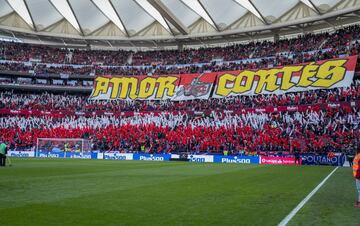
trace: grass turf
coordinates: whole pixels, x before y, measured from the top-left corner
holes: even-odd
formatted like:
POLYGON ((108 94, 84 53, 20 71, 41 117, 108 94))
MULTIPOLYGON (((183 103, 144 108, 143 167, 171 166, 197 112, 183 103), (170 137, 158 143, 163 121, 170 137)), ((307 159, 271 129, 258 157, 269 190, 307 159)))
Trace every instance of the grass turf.
MULTIPOLYGON (((330 173, 334 167, 249 165, 166 162, 127 161, 64 159, 30 159, 12 158, 13 167, 0 168, 0 209, 2 226, 29 225, 276 225, 325 177, 330 173)), ((290 223, 294 225, 357 225, 358 221, 356 217, 360 211, 352 207, 351 203, 356 197, 354 185, 350 169, 340 168, 290 223)))

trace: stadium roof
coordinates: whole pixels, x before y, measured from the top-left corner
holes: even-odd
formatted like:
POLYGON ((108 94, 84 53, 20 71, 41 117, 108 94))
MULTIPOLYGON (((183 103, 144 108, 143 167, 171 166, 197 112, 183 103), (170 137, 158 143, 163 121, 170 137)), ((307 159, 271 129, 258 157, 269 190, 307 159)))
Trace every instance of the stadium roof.
POLYGON ((7 33, 16 37, 25 35, 40 38, 49 38, 67 40, 81 40, 86 42, 99 41, 112 45, 128 43, 132 45, 146 41, 156 45, 161 42, 174 43, 198 40, 202 42, 219 39, 237 39, 241 37, 249 39, 253 36, 262 32, 281 34, 289 30, 303 33, 307 25, 321 24, 315 21, 321 21, 322 27, 332 27, 347 23, 359 21, 360 0, 239 0, 0 0, 0 29, 3 34, 7 33))

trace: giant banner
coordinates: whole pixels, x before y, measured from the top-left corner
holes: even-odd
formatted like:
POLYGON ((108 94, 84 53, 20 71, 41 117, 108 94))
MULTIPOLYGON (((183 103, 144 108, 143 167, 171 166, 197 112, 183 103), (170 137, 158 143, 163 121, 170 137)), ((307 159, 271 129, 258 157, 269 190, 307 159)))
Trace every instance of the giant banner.
POLYGON ((315 62, 311 62, 299 65, 292 65, 272 68, 268 69, 248 70, 226 73, 221 74, 217 76, 215 91, 212 97, 221 98, 230 96, 268 94, 274 94, 278 95, 290 92, 306 91, 316 89, 327 89, 339 87, 347 87, 351 85, 353 79, 357 58, 357 56, 350 56, 350 57, 326 60, 315 62))
POLYGON ((347 57, 306 63, 298 65, 290 65, 264 69, 220 72, 213 72, 198 74, 164 75, 158 76, 99 76, 95 78, 93 90, 90 99, 94 100, 99 99, 154 100, 171 100, 176 101, 180 100, 207 99, 211 97, 220 98, 242 95, 275 94, 277 95, 289 92, 296 92, 317 89, 327 89, 339 87, 349 87, 353 79, 357 59, 356 55, 347 57))
POLYGON ((169 99, 174 101, 179 100, 208 99, 216 78, 216 73, 205 73, 203 74, 192 74, 172 75, 150 76, 121 76, 117 77, 99 76, 95 79, 94 86, 90 99, 124 99, 133 100, 137 99, 142 100, 164 100, 169 99))

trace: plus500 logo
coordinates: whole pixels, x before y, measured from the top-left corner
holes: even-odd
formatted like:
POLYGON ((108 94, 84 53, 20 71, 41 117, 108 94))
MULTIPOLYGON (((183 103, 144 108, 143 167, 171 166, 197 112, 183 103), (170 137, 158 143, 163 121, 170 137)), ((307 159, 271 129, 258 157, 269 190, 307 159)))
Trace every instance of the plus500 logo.
POLYGON ((104 157, 105 159, 114 160, 126 160, 126 156, 122 155, 112 155, 114 156, 105 155, 104 157))
POLYGON ((221 158, 221 162, 224 163, 238 163, 245 164, 249 164, 251 163, 250 159, 241 158, 237 158, 236 155, 233 159, 229 158, 221 158))
POLYGON ((154 161, 164 161, 164 157, 160 156, 157 156, 151 155, 149 156, 141 156, 140 155, 139 160, 154 161))

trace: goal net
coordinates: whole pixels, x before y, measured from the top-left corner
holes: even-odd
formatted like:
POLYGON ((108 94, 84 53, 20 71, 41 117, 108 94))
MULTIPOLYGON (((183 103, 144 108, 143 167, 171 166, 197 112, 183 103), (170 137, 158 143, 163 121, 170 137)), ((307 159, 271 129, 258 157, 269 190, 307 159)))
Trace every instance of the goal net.
POLYGON ((80 153, 85 152, 90 152, 91 150, 91 144, 90 140, 84 139, 61 138, 60 138, 38 138, 37 140, 36 151, 39 152, 76 152, 80 153))

